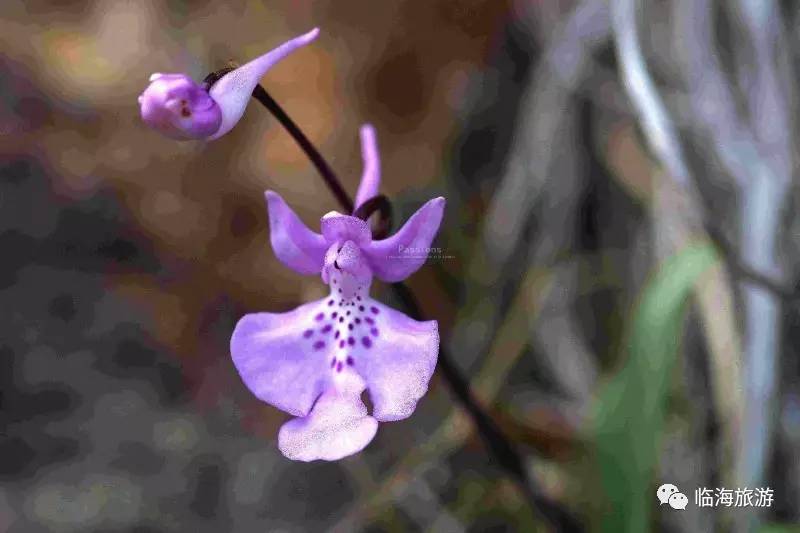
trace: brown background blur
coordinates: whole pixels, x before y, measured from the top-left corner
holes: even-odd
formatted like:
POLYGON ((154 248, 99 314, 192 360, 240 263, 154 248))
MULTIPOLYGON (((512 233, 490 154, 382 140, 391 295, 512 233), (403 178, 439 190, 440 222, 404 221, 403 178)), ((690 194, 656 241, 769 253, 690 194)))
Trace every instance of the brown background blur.
MULTIPOLYGON (((266 0, 256 1, 4 0, 0 10, 0 532, 321 531, 533 531, 544 527, 523 493, 491 454, 437 372, 412 419, 383 425, 366 451, 338 463, 294 464, 280 455, 274 440, 287 415, 251 396, 232 366, 228 345, 233 326, 246 312, 285 311, 325 293, 321 279, 301 276, 279 264, 270 248, 263 190, 278 191, 310 227, 337 205, 302 152, 266 111, 253 103, 232 132, 211 143, 168 141, 141 123, 137 100, 153 72, 186 72, 198 81, 230 60, 244 62, 318 25, 322 33, 314 43, 284 58, 261 82, 305 132, 354 194, 362 170, 357 128, 367 121, 376 127, 382 163, 382 192, 393 200, 397 226, 428 198, 447 196, 447 214, 436 243, 444 252, 408 280, 427 317, 438 320, 443 341, 480 402, 514 443, 541 491, 595 531, 609 517, 638 511, 654 531, 708 531, 800 520, 800 369, 795 332, 800 313, 789 297, 763 291, 774 314, 757 312, 736 262, 778 264, 774 278, 791 294, 800 261, 794 182, 798 10, 789 2, 762 2, 779 14, 760 30, 777 43, 757 62, 741 14, 727 2, 645 2, 638 20, 645 59, 685 149, 686 166, 704 201, 693 204, 673 189, 673 168, 648 147, 654 133, 641 125, 642 106, 630 99, 630 69, 620 64, 608 7, 627 5, 625 0, 266 0), (655 387, 635 376, 623 384, 635 395, 617 410, 605 406, 604 386, 632 359, 627 342, 639 303, 665 260, 691 242, 708 242, 703 215, 740 248, 716 262, 712 273, 691 289, 693 305, 670 339, 679 347, 666 392, 655 400, 666 412, 654 433, 624 426, 655 387), (768 118, 786 150, 785 193, 758 212, 747 209, 748 190, 725 153, 771 166, 782 154, 730 144, 724 105, 724 96, 707 89, 711 67, 703 45, 719 55, 731 106, 747 134, 768 118), (756 464, 754 475, 776 490, 774 506, 737 515, 696 508, 692 489, 730 482, 733 457, 756 464), (598 478, 591 421, 595 409, 610 409, 622 426, 610 484, 598 478), (773 362, 771 409, 744 417, 754 366, 773 362), (778 230, 754 242, 776 241, 776 254, 748 254, 742 231, 773 211, 782 213, 778 230), (784 102, 775 110, 760 100, 764 86, 744 83, 775 62, 784 102), (685 513, 659 507, 651 492, 663 481, 678 484, 690 498, 685 513), (624 446, 648 445, 651 437, 660 443, 657 456, 639 469, 624 446), (607 502, 635 485, 626 475, 647 487, 630 497, 607 502), (743 442, 766 449, 752 461, 743 442), (775 341, 748 344, 748 335, 775 341), (700 64, 699 82, 688 74, 700 64)), ((640 347, 638 362, 659 355, 666 341, 640 347)), ((384 285, 374 284, 375 297, 397 307, 384 285)))

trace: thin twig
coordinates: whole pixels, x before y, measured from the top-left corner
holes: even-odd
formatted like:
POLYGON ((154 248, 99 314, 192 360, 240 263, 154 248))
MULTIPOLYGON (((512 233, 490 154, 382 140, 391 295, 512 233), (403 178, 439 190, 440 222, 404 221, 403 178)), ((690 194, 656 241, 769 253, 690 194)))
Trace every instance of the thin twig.
MULTIPOLYGON (((771 0, 739 0, 728 5, 732 21, 739 26, 743 37, 737 50, 747 55, 737 66, 740 83, 745 93, 750 128, 758 142, 758 152, 765 154, 760 171, 740 190, 741 256, 747 267, 778 277, 784 276, 778 255, 778 246, 781 233, 781 211, 786 199, 792 175, 793 127, 787 91, 786 76, 791 76, 789 63, 780 55, 784 47, 778 4, 771 0)), ((781 348, 782 309, 780 300, 754 285, 744 285, 746 398, 740 454, 737 465, 739 484, 751 486, 761 484, 766 477, 772 451, 781 348)), ((738 526, 737 530, 754 530, 757 516, 748 516, 748 520, 738 526)))
MULTIPOLYGON (((624 14, 636 12, 632 9, 622 9, 629 4, 633 4, 633 0, 625 0, 617 4, 615 23, 626 85, 639 111, 650 144, 659 159, 683 190, 697 194, 689 179, 690 173, 686 165, 678 136, 669 120, 667 113, 648 74, 642 53, 636 41, 635 22, 624 14)), ((738 121, 726 101, 729 97, 726 87, 716 74, 717 60, 701 45, 695 42, 694 53, 704 52, 702 66, 690 72, 690 76, 701 76, 696 70, 702 68, 703 83, 707 85, 713 82, 713 87, 704 89, 712 93, 707 97, 716 99, 717 114, 709 114, 699 104, 695 109, 697 116, 705 120, 708 128, 716 128, 715 147, 722 151, 721 156, 737 183, 744 184, 753 176, 754 168, 763 168, 763 161, 756 164, 745 164, 749 157, 758 157, 757 148, 752 148, 742 155, 742 138, 749 144, 754 143, 755 139, 738 121), (725 118, 725 125, 714 124, 708 121, 721 116, 725 118), (739 142, 737 146, 729 146, 735 140, 739 142), (708 67, 709 60, 714 68, 708 67)), ((760 286, 787 302, 800 302, 800 293, 742 263, 734 247, 724 236, 723 232, 708 220, 703 220, 703 227, 722 252, 732 272, 750 282, 760 286)), ((708 32, 708 26, 693 33, 708 32)), ((697 84, 695 80, 690 79, 693 88, 697 84)))
POLYGON ((712 40, 716 34, 713 15, 716 4, 711 0, 698 0, 691 2, 674 2, 674 10, 677 32, 673 41, 677 43, 688 91, 686 96, 691 112, 691 121, 688 125, 695 126, 709 140, 708 147, 718 158, 737 185, 744 186, 757 171, 760 164, 756 141, 739 116, 731 89, 726 79, 712 40))
POLYGON ((607 39, 609 28, 607 1, 603 0, 588 0, 577 5, 561 28, 557 29, 554 37, 544 54, 522 95, 517 115, 519 119, 514 126, 514 135, 497 187, 487 211, 482 231, 487 255, 491 260, 491 271, 502 272, 522 237, 533 208, 543 189, 553 174, 553 166, 560 152, 551 148, 566 120, 565 116, 569 101, 589 71, 592 50, 607 39))
POLYGON ((637 2, 633 0, 620 0, 611 4, 612 22, 623 81, 641 120, 646 137, 657 157, 666 168, 669 174, 682 190, 694 193, 694 184, 689 178, 689 171, 686 165, 677 133, 669 118, 667 111, 649 74, 639 42, 636 27, 637 2))
POLYGON ((705 229, 709 236, 717 247, 721 251, 726 264, 732 273, 743 280, 759 286, 766 290, 787 304, 796 304, 800 303, 800 293, 784 285, 770 277, 749 267, 742 262, 733 244, 728 241, 721 231, 707 223, 705 229))

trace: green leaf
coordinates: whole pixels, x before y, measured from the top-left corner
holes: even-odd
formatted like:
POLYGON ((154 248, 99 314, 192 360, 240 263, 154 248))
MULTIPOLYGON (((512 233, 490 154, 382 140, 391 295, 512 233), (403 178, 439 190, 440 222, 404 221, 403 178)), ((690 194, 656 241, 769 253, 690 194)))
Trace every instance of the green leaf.
POLYGON ((601 518, 602 530, 611 533, 634 532, 639 533, 650 529, 650 511, 656 503, 653 478, 664 418, 666 399, 680 341, 686 307, 692 288, 702 274, 719 259, 712 245, 702 244, 687 247, 665 262, 646 285, 633 315, 626 344, 627 356, 623 367, 607 384, 600 394, 595 409, 592 427, 602 489, 606 499, 601 518))
POLYGON ((758 533, 800 533, 800 526, 796 525, 784 524, 766 524, 761 527, 758 531, 758 533))

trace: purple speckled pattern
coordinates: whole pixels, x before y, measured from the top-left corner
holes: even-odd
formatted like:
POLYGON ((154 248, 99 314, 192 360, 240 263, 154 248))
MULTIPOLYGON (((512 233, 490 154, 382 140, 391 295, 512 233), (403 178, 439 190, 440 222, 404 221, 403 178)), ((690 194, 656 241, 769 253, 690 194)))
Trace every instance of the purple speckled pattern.
MULTIPOLYGON (((369 292, 373 276, 388 272, 394 282, 414 272, 423 264, 416 257, 409 259, 399 254, 385 254, 385 241, 373 241, 369 226, 358 218, 333 212, 323 216, 321 235, 307 228, 276 192, 266 192, 270 223, 271 243, 278 259, 301 274, 320 274, 330 291, 329 296, 285 313, 257 313, 244 316, 237 325, 231 340, 232 359, 245 384, 258 398, 297 417, 283 425, 278 437, 280 451, 288 458, 301 461, 336 460, 361 451, 374 437, 378 423, 409 418, 426 390, 436 365, 439 343, 437 321, 419 322, 371 298, 369 292), (370 395, 374 410, 370 415, 360 396, 365 389, 370 395)), ((427 248, 437 233, 444 207, 443 197, 428 201, 393 238, 427 248)), ((361 203, 378 192, 379 180, 374 132, 369 126, 360 130, 366 169, 358 192, 361 203)))

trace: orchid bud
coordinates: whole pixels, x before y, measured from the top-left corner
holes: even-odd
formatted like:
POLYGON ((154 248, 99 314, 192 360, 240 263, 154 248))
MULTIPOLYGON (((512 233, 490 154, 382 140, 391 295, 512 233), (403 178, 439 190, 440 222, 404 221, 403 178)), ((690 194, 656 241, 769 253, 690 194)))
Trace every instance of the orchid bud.
POLYGON ((166 136, 174 139, 183 140, 200 139, 208 137, 218 131, 222 122, 222 113, 219 106, 203 88, 184 74, 165 74, 155 73, 150 78, 150 84, 139 98, 142 119, 147 124, 166 136))
POLYGON ((208 88, 200 85, 184 74, 153 74, 150 78, 150 84, 139 98, 142 119, 150 126, 168 137, 180 140, 203 139, 214 140, 230 131, 242 117, 255 87, 270 68, 293 51, 313 41, 320 31, 316 28, 309 32, 286 42, 280 46, 225 74, 208 88))

